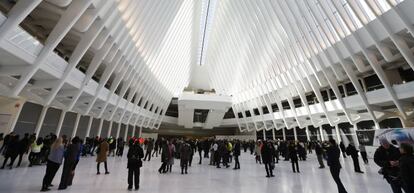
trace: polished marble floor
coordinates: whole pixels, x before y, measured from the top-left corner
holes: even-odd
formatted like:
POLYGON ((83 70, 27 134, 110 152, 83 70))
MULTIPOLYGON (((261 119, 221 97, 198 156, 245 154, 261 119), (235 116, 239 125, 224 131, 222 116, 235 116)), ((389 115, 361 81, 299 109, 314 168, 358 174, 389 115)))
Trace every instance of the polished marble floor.
MULTIPOLYGON (((253 156, 244 152, 241 157, 241 170, 219 169, 208 165, 208 160, 203 160, 203 165, 198 165, 198 155, 196 156, 188 175, 181 175, 179 169, 179 160, 176 160, 172 174, 158 174, 157 170, 160 164, 159 158, 146 162, 141 170, 141 183, 139 192, 158 193, 232 193, 263 193, 267 192, 278 193, 333 193, 337 192, 335 184, 331 177, 328 169, 318 169, 318 165, 314 155, 310 155, 308 161, 300 162, 301 174, 293 173, 289 162, 281 161, 276 167, 274 178, 266 178, 264 166, 256 164, 253 156)), ((76 171, 76 175, 72 186, 63 191, 57 191, 55 185, 50 192, 87 193, 108 193, 127 192, 126 187, 127 171, 125 158, 110 158, 108 163, 111 174, 96 176, 96 168, 94 156, 81 160, 76 171)), ((344 168, 341 173, 342 180, 349 193, 387 193, 392 192, 388 185, 377 172, 379 168, 372 162, 368 165, 362 165, 365 174, 357 174, 353 172, 352 160, 348 158, 343 161, 344 168)), ((26 162, 19 168, 0 170, 0 193, 14 193, 39 192, 45 170, 45 166, 28 167, 26 162)), ((52 184, 59 185, 61 168, 52 184)))

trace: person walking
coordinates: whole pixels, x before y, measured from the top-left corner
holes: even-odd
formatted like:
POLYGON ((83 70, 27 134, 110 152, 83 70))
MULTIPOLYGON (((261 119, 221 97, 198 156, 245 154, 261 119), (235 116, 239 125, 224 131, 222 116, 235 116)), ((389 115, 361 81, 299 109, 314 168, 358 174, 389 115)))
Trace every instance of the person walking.
POLYGON ((263 144, 261 150, 261 157, 262 161, 265 166, 266 174, 267 174, 266 177, 274 177, 273 172, 274 167, 273 164, 273 160, 274 154, 273 156, 274 151, 272 147, 271 148, 272 144, 269 142, 263 141, 263 144))
POLYGON ((103 161, 104 164, 105 172, 105 174, 109 174, 107 164, 107 158, 109 149, 109 145, 107 141, 105 139, 101 141, 101 142, 98 146, 97 159, 96 157, 97 167, 97 175, 101 174, 100 173, 100 165, 103 161))
POLYGON ((122 137, 120 137, 117 139, 117 143, 116 143, 117 145, 116 154, 118 157, 122 157, 124 149, 124 141, 122 137))
POLYGON ((352 160, 353 160, 354 170, 357 173, 365 173, 361 171, 359 163, 358 155, 358 151, 352 143, 350 143, 347 148, 346 151, 347 155, 351 156, 352 160))
POLYGON ((129 142, 129 149, 127 155, 128 161, 127 165, 128 171, 128 191, 129 189, 130 191, 135 184, 135 190, 139 190, 140 174, 140 169, 142 166, 142 160, 141 160, 144 156, 143 150, 139 144, 139 142, 132 139, 129 142))
POLYGON ((169 150, 168 147, 167 143, 164 141, 161 142, 161 148, 159 149, 162 149, 161 156, 161 161, 162 163, 158 171, 161 175, 161 173, 166 173, 167 167, 169 160, 172 155, 171 155, 169 150))
POLYGON ((175 160, 174 156, 176 152, 176 150, 175 145, 174 145, 172 140, 170 140, 168 144, 169 158, 168 156, 169 160, 167 166, 167 171, 172 172, 172 165, 174 165, 174 158, 175 160))
POLYGON ((400 173, 399 162, 400 156, 401 158, 400 152, 397 148, 390 144, 386 138, 382 138, 378 141, 380 141, 381 146, 377 148, 374 154, 374 162, 382 169, 378 172, 383 175, 386 180, 390 185, 393 192, 394 193, 402 193, 402 189, 400 179, 399 180, 400 173))
POLYGON ((35 164, 40 164, 41 160, 40 162, 41 149, 42 149, 44 144, 43 143, 43 138, 41 137, 39 137, 36 141, 31 144, 31 151, 29 155, 29 167, 31 167, 35 164))
POLYGON ((368 164, 369 163, 367 155, 366 147, 364 145, 360 145, 359 148, 360 153, 363 160, 365 164, 368 164))
POLYGON ((255 155, 256 163, 262 164, 261 163, 261 153, 262 143, 260 140, 258 141, 257 142, 254 149, 255 149, 255 155))
POLYGON ((293 173, 300 173, 298 161, 299 160, 298 155, 298 145, 295 144, 295 142, 291 142, 289 146, 288 145, 289 152, 289 156, 291 161, 293 173))
POLYGON ((6 146, 4 156, 5 159, 4 160, 1 169, 4 169, 8 160, 11 159, 10 162, 9 166, 8 164, 9 169, 12 169, 13 165, 14 162, 18 155, 19 149, 19 135, 14 135, 14 134, 9 136, 8 143, 6 146))
POLYGON ((147 159, 147 157, 149 162, 151 159, 151 152, 153 151, 154 145, 153 141, 150 139, 148 139, 146 146, 146 151, 145 156, 143 160, 144 161, 148 160, 147 159))
POLYGON ((203 146, 203 142, 200 140, 199 142, 197 139, 196 144, 197 149, 199 156, 199 164, 202 164, 202 156, 203 146))
POLYGON ((414 193, 414 185, 413 181, 414 177, 414 159, 413 148, 414 147, 409 144, 405 143, 401 143, 400 145, 400 149, 401 157, 399 160, 400 170, 400 175, 402 187, 405 192, 406 193, 414 193))
POLYGON ((181 174, 188 174, 187 169, 188 171, 188 165, 190 157, 191 151, 192 151, 190 146, 187 142, 183 142, 180 149, 180 158, 181 174))
POLYGON ((17 165, 17 167, 20 167, 22 160, 24 154, 27 154, 30 146, 30 142, 29 135, 28 133, 25 133, 23 139, 19 141, 18 148, 19 159, 17 165))
POLYGON ((60 166, 63 161, 64 153, 64 148, 63 141, 62 137, 57 138, 51 147, 51 150, 48 157, 46 171, 45 175, 43 179, 42 187, 41 191, 43 192, 51 190, 49 188, 60 166))
POLYGON ((241 145, 239 140, 236 140, 233 150, 233 154, 235 163, 235 165, 233 169, 235 170, 240 169, 240 166, 239 157, 241 153, 241 145))
POLYGON ((71 144, 67 147, 65 152, 64 159, 63 169, 61 179, 58 190, 62 190, 65 189, 71 184, 70 181, 72 177, 73 169, 75 166, 77 159, 78 156, 80 152, 80 141, 79 137, 74 137, 72 140, 71 144))
POLYGON ((324 162, 323 159, 324 153, 324 149, 323 149, 321 144, 318 141, 315 145, 315 154, 316 154, 319 165, 320 170, 321 169, 325 168, 324 162))
POLYGON ((347 192, 340 178, 340 173, 341 165, 339 160, 341 152, 335 140, 334 139, 330 139, 329 142, 330 144, 327 150, 327 159, 328 165, 330 169, 330 172, 334 180, 337 185, 338 191, 340 193, 347 193, 347 192))

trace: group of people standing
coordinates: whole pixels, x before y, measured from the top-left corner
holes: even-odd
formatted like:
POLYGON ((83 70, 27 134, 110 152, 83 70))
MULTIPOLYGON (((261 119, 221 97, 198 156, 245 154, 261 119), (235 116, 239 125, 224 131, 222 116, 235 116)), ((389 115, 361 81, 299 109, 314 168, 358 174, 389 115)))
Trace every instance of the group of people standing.
MULTIPOLYGON (((249 149, 254 156, 257 164, 263 164, 266 172, 266 177, 274 177, 275 164, 279 163, 280 156, 286 161, 291 161, 293 173, 300 173, 298 161, 307 159, 307 152, 311 153, 314 149, 320 168, 325 168, 324 162, 326 161, 333 179, 337 185, 338 193, 347 193, 346 189, 340 178, 340 172, 342 168, 340 158, 352 157, 355 172, 362 173, 359 163, 359 154, 361 154, 365 164, 368 164, 367 154, 364 146, 357 148, 352 142, 346 147, 341 141, 340 145, 333 139, 324 142, 318 141, 305 142, 272 140, 243 141, 237 140, 219 140, 211 138, 201 140, 169 139, 160 138, 156 139, 143 139, 131 138, 128 142, 127 164, 128 172, 128 189, 139 189, 140 169, 143 165, 142 160, 149 161, 160 154, 162 163, 157 172, 164 174, 172 171, 172 167, 176 158, 180 161, 181 174, 188 174, 188 169, 192 163, 194 154, 199 153, 199 165, 203 159, 210 159, 210 165, 220 168, 224 165, 227 169, 234 159, 234 170, 240 169, 239 157, 243 149, 245 153, 249 149)), ((3 144, 0 150, 5 158, 2 166, 2 170, 10 159, 9 169, 11 169, 15 160, 19 157, 17 167, 21 164, 23 155, 29 153, 29 166, 40 165, 46 162, 46 171, 42 183, 41 191, 48 191, 52 185, 52 181, 60 167, 63 163, 62 175, 58 189, 62 190, 72 185, 75 171, 81 156, 96 155, 97 169, 97 174, 100 175, 100 165, 104 162, 105 174, 109 174, 107 163, 107 156, 123 156, 125 141, 121 138, 115 139, 111 137, 107 138, 86 138, 84 143, 78 136, 70 140, 65 136, 58 137, 53 134, 38 138, 34 135, 25 134, 22 139, 13 132, 2 138, 3 144)), ((385 139, 380 139, 381 146, 375 151, 374 162, 382 168, 379 172, 390 185, 393 193, 414 193, 414 186, 412 182, 414 178, 414 164, 413 145, 404 143, 398 144, 391 144, 385 139)))

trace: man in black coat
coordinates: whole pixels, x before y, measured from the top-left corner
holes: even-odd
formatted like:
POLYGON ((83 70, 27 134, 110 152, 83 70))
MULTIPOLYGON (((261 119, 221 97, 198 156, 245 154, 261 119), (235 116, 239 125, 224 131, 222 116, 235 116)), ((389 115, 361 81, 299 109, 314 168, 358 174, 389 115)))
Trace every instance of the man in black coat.
POLYGON ((202 153, 203 147, 203 143, 200 139, 200 141, 197 141, 196 144, 199 156, 200 160, 199 158, 199 164, 202 164, 202 153))
POLYGON ((384 175, 384 177, 390 185, 394 193, 402 193, 402 189, 400 180, 399 179, 400 174, 399 169, 399 160, 401 156, 399 150, 388 142, 387 139, 382 138, 380 141, 381 146, 376 149, 374 156, 374 162, 381 168, 380 172, 384 175))
POLYGON ((409 144, 405 143, 401 143, 403 144, 400 144, 400 149, 401 157, 399 161, 401 183, 403 188, 406 193, 414 193, 414 184, 412 180, 414 179, 414 161, 413 146, 409 144))
POLYGON ((127 165, 128 171, 128 190, 132 190, 133 185, 135 185, 135 190, 139 190, 140 173, 140 169, 142 166, 142 160, 140 160, 144 157, 144 153, 143 150, 139 144, 139 142, 131 139, 129 143, 130 148, 129 149, 127 155, 128 161, 127 165))
POLYGON ((320 169, 325 168, 325 166, 323 160, 324 151, 320 143, 318 141, 315 145, 315 152, 317 156, 318 164, 319 162, 319 167, 320 169))
POLYGON ((341 165, 339 160, 341 152, 337 145, 335 140, 334 139, 330 139, 329 141, 330 145, 327 150, 327 162, 330 169, 331 174, 334 180, 337 185, 338 191, 340 193, 347 193, 347 192, 344 186, 341 181, 340 177, 340 173, 341 165))
POLYGON ((271 143, 265 141, 261 150, 261 153, 262 161, 265 166, 266 174, 267 174, 266 177, 274 177, 273 172, 273 168, 272 163, 273 165, 274 150, 271 143))
POLYGON ((353 144, 349 144, 346 150, 347 155, 351 156, 351 157, 353 161, 354 169, 356 173, 365 173, 361 171, 359 163, 358 155, 358 151, 353 144))
POLYGON ((19 141, 19 146, 18 144, 19 148, 18 152, 19 154, 19 158, 17 166, 18 168, 21 164, 22 160, 24 154, 27 153, 30 147, 30 143, 29 134, 27 133, 25 134, 23 139, 19 141))
POLYGON ((4 155, 5 158, 2 166, 1 169, 5 169, 4 168, 9 158, 11 159, 10 163, 8 166, 11 170, 13 166, 13 164, 18 155, 19 145, 19 136, 14 134, 13 134, 9 136, 8 143, 5 150, 4 155))
POLYGON ((72 173, 75 166, 80 149, 80 140, 77 136, 72 139, 72 142, 67 148, 65 152, 63 169, 60 184, 58 189, 61 190, 66 189, 68 185, 69 185, 72 178, 72 173))
POLYGON ((235 170, 240 169, 239 157, 241 152, 240 141, 238 140, 236 140, 233 150, 233 154, 235 162, 235 167, 233 169, 235 170))

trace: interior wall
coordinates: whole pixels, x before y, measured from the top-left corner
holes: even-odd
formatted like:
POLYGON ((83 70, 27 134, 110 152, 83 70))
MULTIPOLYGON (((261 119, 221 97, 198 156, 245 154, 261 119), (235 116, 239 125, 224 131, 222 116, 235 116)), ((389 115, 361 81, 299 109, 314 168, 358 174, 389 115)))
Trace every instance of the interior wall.
POLYGON ((53 108, 48 108, 46 113, 44 121, 41 127, 41 129, 39 135, 40 137, 44 137, 49 134, 52 133, 56 133, 56 131, 58 124, 59 120, 62 110, 53 108))
POLYGON ((34 103, 28 102, 27 102, 22 105, 22 109, 18 118, 14 131, 17 134, 21 136, 25 133, 34 133, 39 116, 43 107, 40 105, 34 103))
POLYGON ((88 124, 90 117, 88 116, 81 116, 78 127, 76 134, 76 136, 77 136, 83 139, 84 138, 85 138, 88 125, 88 124))
POLYGON ((20 110, 20 113, 25 103, 26 102, 22 99, 16 99, 0 96, 0 133, 4 133, 4 135, 8 133, 12 130, 12 125, 15 120, 18 119, 18 114, 20 110))
POLYGON ((118 123, 114 122, 113 121, 112 131, 111 129, 111 134, 109 134, 113 137, 116 137, 116 135, 118 127, 118 123))
POLYGON ((65 135, 71 137, 73 131, 75 126, 75 122, 76 120, 77 114, 72 112, 67 112, 65 115, 65 116, 60 133, 60 135, 65 135))

